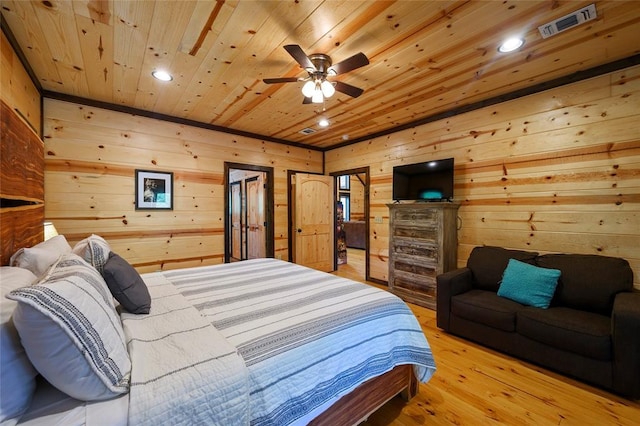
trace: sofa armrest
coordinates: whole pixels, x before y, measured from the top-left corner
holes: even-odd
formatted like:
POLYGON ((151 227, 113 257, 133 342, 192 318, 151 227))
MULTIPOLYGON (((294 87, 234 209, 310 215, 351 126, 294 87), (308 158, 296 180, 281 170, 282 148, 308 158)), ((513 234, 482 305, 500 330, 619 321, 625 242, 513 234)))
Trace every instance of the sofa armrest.
POLYGON ((636 399, 640 397, 640 292, 623 292, 617 294, 614 301, 612 316, 612 337, 614 362, 613 367, 613 388, 621 394, 636 399))
POLYGON ((436 314, 438 327, 448 331, 449 329, 449 323, 451 303, 451 297, 463 293, 472 289, 472 277, 471 270, 466 267, 440 274, 436 278, 437 290, 436 288, 437 308, 436 314))

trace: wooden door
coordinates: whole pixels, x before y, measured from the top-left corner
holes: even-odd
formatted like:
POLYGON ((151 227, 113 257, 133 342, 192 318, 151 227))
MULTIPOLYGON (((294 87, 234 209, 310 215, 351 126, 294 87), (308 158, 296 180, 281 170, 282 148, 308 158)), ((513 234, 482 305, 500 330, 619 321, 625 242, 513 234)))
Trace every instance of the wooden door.
POLYGON ((333 233, 334 217, 334 178, 330 176, 297 173, 295 177, 294 194, 295 201, 294 218, 294 262, 306 266, 323 271, 329 272, 334 270, 334 237, 333 233))
POLYGON ((231 194, 230 198, 231 206, 231 256, 234 260, 241 260, 242 258, 242 194, 241 186, 240 182, 235 182, 230 185, 231 189, 231 194))
POLYGON ((246 180, 247 219, 247 258, 252 259, 265 257, 265 219, 264 186, 264 173, 261 173, 259 176, 246 180))

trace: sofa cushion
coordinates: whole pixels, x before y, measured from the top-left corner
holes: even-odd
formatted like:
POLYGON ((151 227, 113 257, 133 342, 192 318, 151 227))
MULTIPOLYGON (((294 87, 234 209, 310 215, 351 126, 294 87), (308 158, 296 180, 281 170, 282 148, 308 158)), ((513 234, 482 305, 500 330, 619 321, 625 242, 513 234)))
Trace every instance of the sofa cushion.
POLYGON ((516 250, 512 250, 491 246, 480 246, 474 248, 471 253, 467 262, 467 266, 471 269, 476 287, 483 290, 497 291, 504 272, 507 266, 509 259, 515 259, 526 263, 533 264, 538 253, 516 250))
POLYGON ((525 263, 514 259, 510 259, 497 293, 498 296, 505 297, 525 305, 532 306, 544 309, 548 308, 555 291, 560 275, 560 270, 554 269, 543 268, 525 263))
MULTIPOLYGON (((545 310, 527 307, 517 312, 517 333, 539 342, 556 348, 581 355, 589 358, 607 361, 611 359, 612 352, 611 335, 611 320, 608 316, 564 307, 552 307, 545 310)), ((554 360, 549 360, 552 366, 554 360)))
POLYGON ((633 272, 625 259, 595 255, 567 254, 548 254, 540 256, 536 259, 537 265, 545 268, 560 269, 561 275, 552 305, 566 306, 610 316, 612 310, 614 298, 618 292, 631 290, 633 286, 633 272))
POLYGON ((464 319, 487 325, 491 327, 505 331, 511 332, 515 331, 516 311, 524 307, 520 304, 508 299, 497 296, 496 292, 474 289, 451 298, 451 313, 464 319))

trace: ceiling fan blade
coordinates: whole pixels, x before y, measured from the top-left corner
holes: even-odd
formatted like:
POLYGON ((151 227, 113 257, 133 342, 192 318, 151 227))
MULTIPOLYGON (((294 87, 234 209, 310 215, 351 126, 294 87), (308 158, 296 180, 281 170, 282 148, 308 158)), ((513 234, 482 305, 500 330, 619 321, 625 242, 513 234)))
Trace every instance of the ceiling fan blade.
POLYGON ((334 81, 336 82, 333 82, 336 90, 346 94, 354 98, 356 98, 360 96, 364 91, 363 89, 338 81, 334 81))
POLYGON ((280 78, 269 78, 263 79, 263 82, 267 84, 287 83, 291 82, 295 82, 299 81, 299 77, 284 77, 280 78))
POLYGON ((369 64, 368 58, 361 52, 329 67, 329 72, 333 71, 336 75, 345 73, 369 64))
POLYGON ((308 57, 299 45, 285 45, 284 47, 291 56, 299 63, 302 68, 316 70, 316 68, 308 57))
POLYGON ((310 97, 304 97, 303 102, 303 104, 311 104, 312 102, 312 98, 310 97))

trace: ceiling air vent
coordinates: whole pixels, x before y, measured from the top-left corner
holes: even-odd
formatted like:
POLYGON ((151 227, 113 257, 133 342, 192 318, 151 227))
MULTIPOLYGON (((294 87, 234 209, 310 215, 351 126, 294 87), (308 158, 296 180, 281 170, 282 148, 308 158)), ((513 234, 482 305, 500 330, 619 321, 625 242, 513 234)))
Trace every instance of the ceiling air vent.
POLYGON ((305 128, 301 130, 300 129, 300 133, 307 135, 314 133, 315 133, 315 130, 310 128, 305 128))
POLYGON ((597 16, 595 4, 592 4, 560 18, 538 27, 539 31, 543 38, 547 38, 581 24, 595 19, 597 16))

